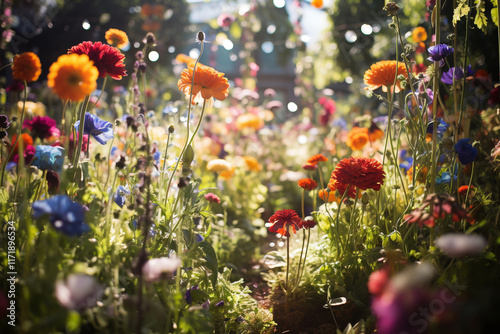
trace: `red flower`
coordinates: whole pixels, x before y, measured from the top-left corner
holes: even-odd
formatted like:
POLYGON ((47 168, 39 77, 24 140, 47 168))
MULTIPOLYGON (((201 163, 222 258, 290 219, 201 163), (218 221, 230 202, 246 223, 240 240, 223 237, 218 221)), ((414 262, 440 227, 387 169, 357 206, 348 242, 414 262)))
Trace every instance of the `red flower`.
POLYGON ((220 198, 216 195, 212 193, 208 193, 204 196, 206 200, 213 203, 218 203, 218 205, 221 201, 220 198))
POLYGON ((301 220, 299 224, 300 229, 301 228, 308 229, 315 227, 317 224, 317 222, 313 220, 301 220))
POLYGON ((321 154, 318 154, 311 157, 307 160, 307 164, 316 165, 320 162, 324 162, 328 160, 325 156, 321 154))
MULTIPOLYGON (((328 184, 328 188, 329 188, 331 192, 335 192, 337 189, 342 197, 344 193, 349 185, 340 183, 332 178, 331 178, 328 184)), ((354 199, 356 196, 356 187, 352 185, 349 189, 347 196, 354 199)))
POLYGON ((459 195, 464 197, 468 194, 466 193, 469 192, 469 195, 473 196, 475 192, 475 188, 472 184, 469 189, 469 187, 468 185, 464 185, 464 186, 459 187, 458 191, 459 195))
POLYGON ((88 55, 89 59, 93 61, 95 66, 99 72, 99 77, 105 77, 108 73, 114 80, 120 80, 122 77, 127 75, 125 68, 125 64, 123 62, 125 57, 117 48, 98 42, 93 43, 89 41, 87 41, 72 47, 68 52, 68 54, 74 53, 79 55, 84 54, 88 55))
POLYGON ((312 179, 308 178, 304 178, 306 179, 300 179, 298 182, 299 187, 300 187, 307 191, 310 191, 316 188, 317 186, 317 182, 312 179))
POLYGON ((290 237, 288 230, 291 226, 294 233, 300 228, 301 219, 295 211, 288 209, 284 210, 280 210, 275 212, 275 214, 270 217, 268 222, 272 224, 269 228, 269 231, 272 232, 281 234, 283 236, 290 237))
POLYGON ((301 167, 305 170, 313 170, 317 169, 317 165, 315 164, 311 164, 307 163, 305 164, 301 167))
POLYGON ((373 159, 358 157, 350 157, 352 158, 347 158, 340 161, 333 172, 331 178, 340 183, 343 184, 355 186, 363 190, 370 188, 378 191, 383 183, 383 179, 386 177, 381 163, 373 159))

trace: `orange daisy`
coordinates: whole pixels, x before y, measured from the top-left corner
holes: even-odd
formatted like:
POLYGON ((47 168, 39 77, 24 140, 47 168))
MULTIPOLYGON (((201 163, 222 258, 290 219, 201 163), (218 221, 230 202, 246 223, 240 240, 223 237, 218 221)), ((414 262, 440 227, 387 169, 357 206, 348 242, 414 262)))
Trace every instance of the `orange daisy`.
POLYGON ((365 128, 355 127, 347 134, 347 138, 346 142, 347 146, 351 148, 353 151, 360 150, 367 144, 370 138, 369 137, 368 128, 365 128))
MULTIPOLYGON (((403 62, 391 61, 384 60, 376 63, 371 66, 370 69, 365 72, 364 77, 364 83, 369 86, 364 88, 367 90, 374 90, 382 86, 383 91, 387 92, 388 87, 392 87, 394 84, 396 76, 403 74, 405 78, 408 78, 408 74, 406 70, 405 64, 403 62)), ((401 82, 398 80, 396 80, 396 84, 395 91, 397 94, 401 89, 401 82)))
POLYGON ((412 32, 412 37, 415 43, 419 43, 424 41, 426 40, 428 36, 426 31, 424 27, 416 27, 412 32))
MULTIPOLYGON (((221 73, 208 66, 198 65, 194 74, 193 97, 193 104, 195 104, 195 99, 200 96, 205 100, 210 100, 213 98, 222 101, 227 98, 229 85, 227 78, 224 77, 224 73, 221 73)), ((178 82, 178 88, 188 96, 191 94, 191 87, 193 80, 193 68, 188 68, 183 71, 178 82)))
POLYGON ((298 186, 304 189, 304 190, 309 191, 314 190, 317 186, 317 182, 314 180, 310 178, 306 178, 304 179, 300 179, 298 182, 298 186))
POLYGON ((32 52, 26 52, 21 54, 14 57, 12 67, 12 74, 13 78, 20 81, 24 81, 29 82, 36 81, 39 77, 41 73, 41 64, 40 60, 38 56, 32 52))
POLYGON ((48 77, 48 86, 52 88, 52 90, 64 100, 81 101, 96 88, 96 82, 99 72, 87 55, 70 54, 60 56, 57 61, 50 66, 48 77))
POLYGON ((236 120, 236 126, 238 130, 241 130, 247 128, 257 130, 261 129, 264 125, 264 122, 259 116, 252 113, 246 113, 248 114, 243 114, 239 116, 236 120))
POLYGON ((257 172, 262 170, 263 167, 262 166, 255 157, 249 156, 243 156, 243 158, 247 166, 248 170, 257 172))
POLYGON ((115 46, 120 49, 124 48, 129 42, 128 36, 127 35, 124 31, 112 28, 107 31, 106 30, 105 37, 106 39, 108 44, 115 46))
POLYGON ((321 154, 316 154, 308 159, 307 162, 308 165, 316 165, 320 162, 324 162, 329 160, 323 155, 321 154))
MULTIPOLYGON (((194 67, 194 65, 196 61, 196 59, 184 54, 178 54, 176 57, 176 61, 180 63, 186 64, 189 67, 194 67)), ((201 65, 200 63, 197 64, 201 65)))
POLYGON ((329 203, 334 202, 340 202, 340 199, 335 196, 335 191, 329 191, 326 189, 321 189, 318 194, 320 198, 324 201, 329 203))
POLYGON ((316 8, 321 8, 323 5, 323 0, 312 0, 311 3, 312 6, 316 8))

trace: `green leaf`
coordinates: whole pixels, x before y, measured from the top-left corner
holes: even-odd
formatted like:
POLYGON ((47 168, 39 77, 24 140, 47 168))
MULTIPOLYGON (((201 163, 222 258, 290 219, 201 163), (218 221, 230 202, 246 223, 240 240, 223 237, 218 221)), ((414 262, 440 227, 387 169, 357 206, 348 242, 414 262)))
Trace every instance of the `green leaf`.
POLYGON ((492 0, 493 7, 491 11, 491 15, 492 21, 498 28, 499 23, 498 18, 498 1, 496 0, 492 0))
POLYGON ((218 270, 218 262, 216 253, 211 244, 206 241, 202 241, 198 243, 200 244, 199 245, 203 250, 205 254, 204 258, 207 264, 207 266, 212 272, 210 279, 212 283, 214 290, 217 282, 218 270))
POLYGON ((68 332, 71 332, 76 331, 80 328, 81 322, 81 318, 79 313, 75 311, 71 311, 68 315, 68 317, 66 321, 66 328, 68 332))

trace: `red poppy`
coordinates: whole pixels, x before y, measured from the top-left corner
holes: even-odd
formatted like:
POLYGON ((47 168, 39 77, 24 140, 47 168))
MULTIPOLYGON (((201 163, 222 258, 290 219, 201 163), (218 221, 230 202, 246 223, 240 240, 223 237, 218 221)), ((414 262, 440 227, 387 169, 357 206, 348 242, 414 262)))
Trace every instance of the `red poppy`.
POLYGON ((269 231, 272 232, 281 234, 283 236, 290 237, 288 230, 290 226, 295 234, 300 227, 301 219, 295 211, 288 209, 284 210, 280 210, 275 212, 275 214, 270 217, 268 221, 272 224, 269 228, 269 231))
POLYGON ((464 185, 464 186, 459 187, 458 191, 459 195, 464 197, 468 194, 466 193, 469 192, 469 195, 473 195, 475 191, 473 184, 472 186, 471 184, 470 189, 468 185, 464 185))
POLYGON ((328 160, 324 155, 320 154, 317 154, 311 157, 307 160, 307 164, 313 165, 317 165, 320 162, 324 162, 328 160))
POLYGON ((317 182, 312 179, 308 178, 304 178, 306 179, 300 179, 298 182, 299 187, 300 187, 307 191, 310 191, 316 188, 317 186, 317 182))
POLYGON ((99 77, 105 77, 108 73, 114 80, 120 80, 122 77, 127 75, 125 68, 124 60, 125 56, 116 48, 99 42, 94 43, 87 41, 74 46, 68 50, 68 54, 74 53, 79 55, 84 54, 88 55, 89 59, 93 61, 95 66, 99 72, 99 77))
POLYGON ((358 187, 360 189, 365 190, 370 188, 378 191, 383 183, 383 179, 385 178, 385 173, 382 164, 374 159, 358 157, 350 157, 340 161, 333 172, 331 178, 342 184, 350 185, 358 187))

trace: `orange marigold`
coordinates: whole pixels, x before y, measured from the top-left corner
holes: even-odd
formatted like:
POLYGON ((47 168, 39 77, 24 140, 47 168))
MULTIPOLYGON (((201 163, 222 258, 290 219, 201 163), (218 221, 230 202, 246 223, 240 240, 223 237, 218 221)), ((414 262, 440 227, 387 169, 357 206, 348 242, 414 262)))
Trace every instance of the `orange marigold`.
POLYGON ((312 6, 316 8, 321 8, 323 5, 323 0, 312 0, 311 3, 312 6))
MULTIPOLYGON (((224 77, 224 73, 221 73, 208 66, 198 65, 194 74, 193 97, 192 103, 195 104, 195 98, 201 96, 205 100, 210 100, 213 98, 222 101, 227 98, 229 85, 227 78, 224 77)), ((189 68, 182 71, 181 77, 178 82, 178 88, 188 96, 191 94, 191 87, 193 80, 193 68, 189 68)))
POLYGON ((26 52, 21 54, 14 57, 12 67, 12 74, 13 78, 20 81, 24 81, 29 82, 36 81, 39 77, 41 73, 41 64, 40 60, 38 56, 32 52, 26 52))
POLYGON ((304 190, 309 191, 314 190, 317 186, 317 182, 314 180, 310 178, 306 178, 304 179, 300 179, 298 182, 298 186, 304 189, 304 190))
POLYGON ((286 237, 290 237, 289 228, 291 227, 294 233, 301 228, 299 225, 302 220, 294 210, 286 209, 277 211, 269 218, 268 222, 272 224, 269 228, 270 232, 278 233, 286 237))
MULTIPOLYGON (((367 90, 374 90, 382 86, 383 91, 387 92, 388 87, 393 87, 396 77, 401 74, 408 78, 408 75, 404 62, 390 61, 385 60, 376 63, 371 66, 370 69, 365 72, 364 77, 364 83, 369 86, 364 88, 367 90)), ((398 80, 396 80, 396 84, 395 93, 399 92, 401 89, 401 82, 398 80)))
POLYGON ((257 115, 252 113, 246 113, 248 114, 243 114, 239 116, 236 120, 236 126, 238 130, 241 130, 247 128, 257 130, 261 129, 264 125, 265 124, 263 120, 257 115))
MULTIPOLYGON (((33 145, 33 138, 27 133, 22 133, 13 150, 14 154, 14 155, 18 153, 19 146, 22 142, 22 145, 23 149, 26 149, 28 145, 33 145)), ((18 134, 14 134, 12 137, 12 143, 14 143, 16 141, 17 135, 18 134)))
POLYGON ((307 164, 312 165, 316 165, 320 162, 324 162, 329 160, 323 155, 321 154, 317 154, 311 157, 307 160, 307 164))
POLYGON ((120 49, 124 48, 129 42, 128 36, 127 35, 124 31, 117 29, 112 28, 107 31, 106 30, 105 37, 106 39, 108 44, 115 46, 120 49))
POLYGON ((257 172, 262 170, 263 167, 262 166, 255 157, 249 156, 243 156, 243 158, 246 164, 248 169, 251 171, 257 172))
POLYGON ((368 128, 366 128, 354 127, 347 135, 346 145, 355 151, 356 150, 361 150, 368 142, 370 138, 369 137, 368 128))
MULTIPOLYGON (((178 54, 176 57, 176 61, 187 65, 189 67, 194 67, 194 65, 196 61, 196 59, 184 54, 178 54)), ((199 62, 198 65, 201 65, 199 62)))
POLYGON ((470 187, 468 185, 464 185, 460 187, 459 186, 458 192, 460 196, 465 197, 469 191, 469 197, 473 197, 475 194, 475 188, 472 184, 470 187))
POLYGON ((383 183, 383 179, 385 178, 385 172, 383 171, 383 167, 381 163, 374 159, 359 157, 352 157, 341 160, 338 164, 332 173, 331 178, 340 183, 354 186, 362 190, 365 190, 370 188, 378 191, 383 183))
POLYGON ((96 88, 96 82, 99 72, 87 55, 70 54, 60 56, 57 61, 50 66, 48 77, 48 86, 52 88, 52 90, 64 100, 81 101, 96 88))
POLYGON ((415 43, 419 43, 424 41, 428 38, 427 33, 424 27, 416 27, 412 32, 412 36, 413 40, 415 43))
POLYGON ((340 199, 335 196, 335 191, 330 191, 321 189, 318 194, 320 198, 324 201, 329 203, 332 202, 340 202, 340 199))

